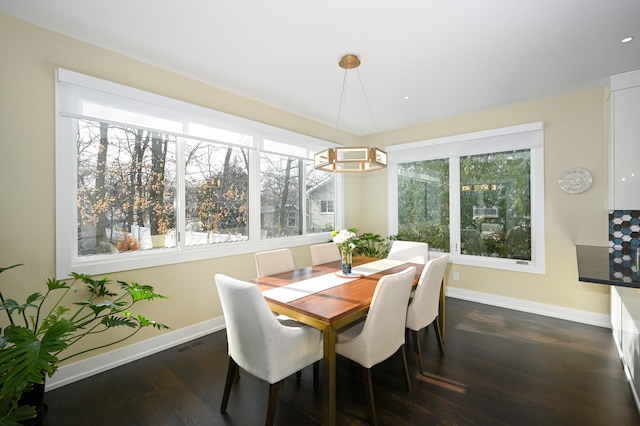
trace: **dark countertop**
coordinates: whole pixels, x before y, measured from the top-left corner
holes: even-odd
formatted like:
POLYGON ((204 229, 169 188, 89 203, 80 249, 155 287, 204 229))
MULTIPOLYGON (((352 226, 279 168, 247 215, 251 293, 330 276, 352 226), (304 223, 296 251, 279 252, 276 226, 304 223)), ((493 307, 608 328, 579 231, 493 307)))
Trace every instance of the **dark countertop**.
POLYGON ((635 253, 628 253, 614 250, 613 248, 597 246, 576 246, 579 281, 636 288, 640 288, 640 276, 636 267, 636 257, 635 253))

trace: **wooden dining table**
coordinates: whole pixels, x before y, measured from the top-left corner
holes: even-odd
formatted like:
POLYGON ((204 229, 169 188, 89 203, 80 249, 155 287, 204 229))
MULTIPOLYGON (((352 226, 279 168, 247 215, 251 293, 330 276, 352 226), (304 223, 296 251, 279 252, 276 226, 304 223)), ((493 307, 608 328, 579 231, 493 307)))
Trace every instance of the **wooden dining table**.
MULTIPOLYGON (((356 276, 351 281, 347 280, 342 284, 288 301, 281 301, 269 297, 270 290, 298 282, 324 276, 333 277, 327 274, 339 273, 341 266, 340 261, 302 268, 280 274, 262 277, 252 280, 261 289, 270 308, 278 314, 282 314, 322 331, 323 335, 323 424, 332 426, 336 424, 336 359, 335 344, 337 331, 363 318, 367 313, 378 281, 382 276, 400 272, 411 266, 416 268, 414 287, 417 283, 424 265, 407 262, 367 276, 356 276)), ((358 256, 353 258, 354 271, 361 265, 381 259, 358 256)), ((441 330, 444 330, 444 292, 442 292, 440 310, 441 330)))

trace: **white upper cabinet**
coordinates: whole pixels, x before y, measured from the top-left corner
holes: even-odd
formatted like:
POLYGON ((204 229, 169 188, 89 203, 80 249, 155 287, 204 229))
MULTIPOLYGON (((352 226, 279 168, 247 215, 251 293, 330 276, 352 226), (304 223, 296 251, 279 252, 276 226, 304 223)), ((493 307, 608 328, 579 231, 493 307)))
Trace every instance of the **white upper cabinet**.
POLYGON ((640 210, 640 70, 610 76, 611 102, 611 137, 610 186, 610 208, 614 210, 640 210))

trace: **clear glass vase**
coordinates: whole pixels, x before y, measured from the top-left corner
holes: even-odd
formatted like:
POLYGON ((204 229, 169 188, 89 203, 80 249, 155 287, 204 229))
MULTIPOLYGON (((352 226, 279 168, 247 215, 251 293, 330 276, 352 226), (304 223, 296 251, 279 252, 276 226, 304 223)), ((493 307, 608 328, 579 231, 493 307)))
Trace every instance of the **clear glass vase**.
POLYGON ((352 257, 353 255, 351 251, 342 250, 341 253, 341 261, 342 273, 346 275, 350 274, 352 270, 352 257))

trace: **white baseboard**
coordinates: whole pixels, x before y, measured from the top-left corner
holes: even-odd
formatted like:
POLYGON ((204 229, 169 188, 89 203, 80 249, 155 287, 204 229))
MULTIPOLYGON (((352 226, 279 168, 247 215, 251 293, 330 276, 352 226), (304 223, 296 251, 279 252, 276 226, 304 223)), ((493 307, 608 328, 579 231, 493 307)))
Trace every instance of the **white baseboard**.
POLYGON ((46 389, 48 391, 80 380, 153 354, 182 344, 225 328, 223 316, 174 331, 119 349, 71 364, 60 367, 51 378, 47 378, 46 389))
POLYGON ((451 287, 447 287, 446 291, 446 295, 450 297, 465 300, 521 311, 586 324, 607 328, 611 328, 610 316, 605 314, 601 314, 535 302, 485 293, 451 287))
MULTIPOLYGON (((52 390, 156 353, 185 343, 211 333, 224 329, 224 320, 222 316, 189 327, 164 334, 154 338, 68 365, 60 367, 53 377, 47 379, 46 390, 52 390)), ((542 315, 592 325, 610 328, 610 319, 608 315, 594 313, 578 310, 483 293, 451 287, 447 287, 446 295, 449 297, 542 315)))

